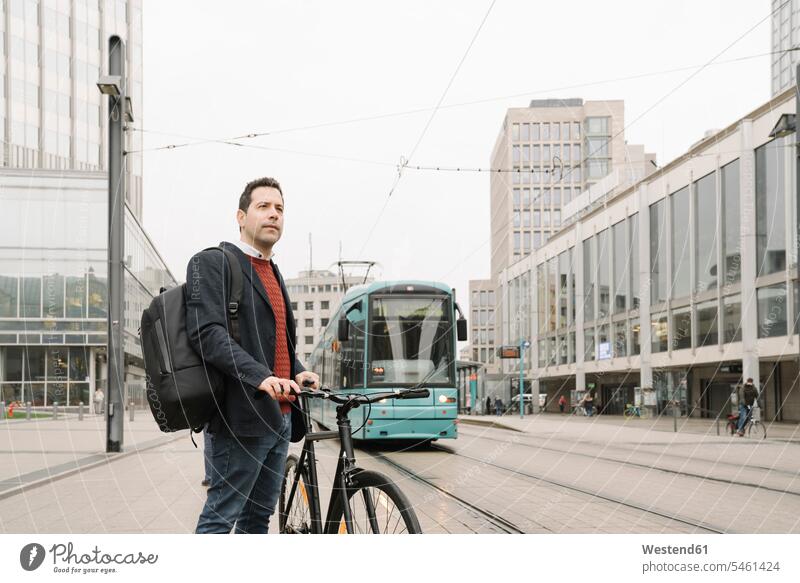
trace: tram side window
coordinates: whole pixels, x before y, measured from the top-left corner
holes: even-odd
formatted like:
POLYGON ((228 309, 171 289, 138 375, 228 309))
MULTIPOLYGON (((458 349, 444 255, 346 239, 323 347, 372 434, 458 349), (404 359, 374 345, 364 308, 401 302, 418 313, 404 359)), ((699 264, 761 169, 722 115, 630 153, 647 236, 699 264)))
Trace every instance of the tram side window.
POLYGON ((342 347, 341 386, 348 388, 363 388, 364 367, 365 333, 365 321, 362 319, 355 320, 348 318, 350 321, 348 341, 342 343, 342 347))

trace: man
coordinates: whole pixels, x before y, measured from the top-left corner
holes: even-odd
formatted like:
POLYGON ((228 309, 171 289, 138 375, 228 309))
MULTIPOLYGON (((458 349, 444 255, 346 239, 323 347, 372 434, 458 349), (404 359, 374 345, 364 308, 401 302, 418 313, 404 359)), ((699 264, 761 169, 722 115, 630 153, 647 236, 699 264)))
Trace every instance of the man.
POLYGON ((737 386, 737 399, 739 410, 739 415, 737 431, 737 436, 741 437, 744 433, 744 427, 750 415, 751 410, 758 396, 758 392, 753 383, 753 378, 748 378, 745 384, 737 386))
POLYGON ((297 398, 292 394, 307 380, 313 388, 318 388, 319 379, 316 374, 306 371, 295 355, 296 336, 294 320, 286 287, 277 266, 271 260, 273 247, 281 237, 284 224, 284 201, 280 185, 273 178, 261 178, 247 184, 240 198, 237 214, 241 240, 222 244, 236 255, 243 274, 243 293, 238 309, 239 344, 229 334, 228 309, 230 267, 224 254, 216 250, 203 251, 192 257, 187 270, 187 331, 193 347, 207 362, 225 375, 225 397, 208 427, 213 436, 211 485, 196 528, 196 533, 229 533, 233 527, 237 533, 265 533, 279 496, 289 442, 302 440, 304 429, 300 409, 291 403, 297 398))

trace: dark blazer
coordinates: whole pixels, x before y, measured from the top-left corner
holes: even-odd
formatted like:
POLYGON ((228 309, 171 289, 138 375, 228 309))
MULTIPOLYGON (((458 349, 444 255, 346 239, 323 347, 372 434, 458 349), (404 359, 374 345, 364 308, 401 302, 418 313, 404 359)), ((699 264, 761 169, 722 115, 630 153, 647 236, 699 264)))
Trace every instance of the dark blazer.
MULTIPOLYGON (((226 310, 229 296, 230 268, 224 254, 216 250, 205 250, 193 256, 187 268, 186 303, 186 321, 188 337, 195 350, 211 365, 225 375, 225 397, 209 426, 211 433, 224 432, 239 436, 265 436, 281 429, 282 420, 278 402, 256 389, 265 379, 273 374, 276 332, 286 334, 292 367, 291 378, 305 370, 295 355, 296 337, 296 326, 286 286, 276 265, 275 272, 283 294, 286 311, 286 331, 276 331, 274 313, 265 289, 246 254, 233 244, 221 243, 238 257, 243 275, 243 292, 238 313, 240 343, 236 343, 230 335, 226 310)), ((306 432, 300 409, 292 404, 292 441, 300 441, 306 432)))

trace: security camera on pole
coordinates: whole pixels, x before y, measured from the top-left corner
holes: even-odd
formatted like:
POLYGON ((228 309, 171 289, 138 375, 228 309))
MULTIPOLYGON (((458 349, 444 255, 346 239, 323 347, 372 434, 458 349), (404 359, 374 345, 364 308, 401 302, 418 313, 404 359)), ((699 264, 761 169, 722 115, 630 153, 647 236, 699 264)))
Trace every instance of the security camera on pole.
POLYGON ((131 101, 126 95, 126 77, 124 68, 125 48, 124 42, 117 36, 110 36, 109 41, 109 74, 100 78, 96 84, 101 93, 108 96, 108 140, 109 144, 108 175, 109 184, 108 195, 109 236, 108 241, 108 312, 107 325, 108 347, 108 387, 106 403, 107 442, 106 452, 121 452, 123 443, 124 395, 124 350, 123 345, 124 305, 124 219, 127 180, 124 174, 123 154, 125 122, 133 122, 131 101))

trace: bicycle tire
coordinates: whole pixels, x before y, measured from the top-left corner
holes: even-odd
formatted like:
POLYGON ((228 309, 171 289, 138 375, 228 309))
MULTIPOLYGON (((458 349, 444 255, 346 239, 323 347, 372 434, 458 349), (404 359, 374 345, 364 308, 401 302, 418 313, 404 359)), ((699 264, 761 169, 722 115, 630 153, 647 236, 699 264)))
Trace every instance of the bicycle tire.
POLYGON ((296 455, 289 455, 286 462, 279 500, 279 533, 284 534, 312 534, 312 526, 308 487, 307 489, 308 477, 305 468, 299 468, 300 474, 300 479, 293 499, 291 508, 286 508, 286 499, 298 469, 299 459, 296 455))
MULTIPOLYGON (((391 480, 381 473, 372 471, 360 471, 352 476, 353 485, 347 490, 347 497, 350 505, 354 534, 422 534, 417 517, 405 495, 391 480), (376 511, 374 521, 370 521, 367 513, 365 496, 369 496, 376 511), (377 525, 377 533, 373 527, 377 525)), ((330 513, 331 519, 326 528, 327 534, 346 534, 346 527, 341 496, 336 496, 330 513)))
POLYGON ((747 432, 749 437, 764 439, 766 438, 766 429, 764 424, 760 422, 755 423, 751 422, 748 426, 747 432))

